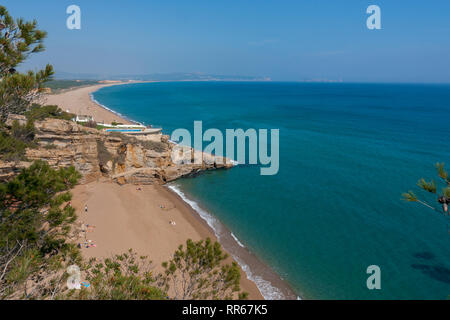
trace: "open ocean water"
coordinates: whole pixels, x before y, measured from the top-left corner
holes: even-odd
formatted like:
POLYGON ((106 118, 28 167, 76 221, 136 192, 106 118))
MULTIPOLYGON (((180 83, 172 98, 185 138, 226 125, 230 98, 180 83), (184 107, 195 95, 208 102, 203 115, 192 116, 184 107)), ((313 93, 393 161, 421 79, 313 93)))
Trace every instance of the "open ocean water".
MULTIPOLYGON (((187 198, 227 226, 239 241, 286 280, 300 297, 308 299, 447 299, 450 294, 450 234, 447 228, 450 219, 417 204, 403 202, 401 194, 409 190, 422 194, 415 185, 420 177, 438 180, 434 166, 435 162, 447 162, 450 171, 450 85, 363 84, 214 82, 162 82, 106 87, 93 94, 97 101, 131 119, 162 128, 169 136, 175 128, 185 128, 193 131, 194 120, 202 120, 204 130, 211 128, 225 129, 272 128, 280 129, 280 170, 276 176, 260 176, 259 166, 241 165, 232 169, 209 172, 196 177, 179 180, 173 186, 183 192, 187 198), (368 290, 366 268, 377 264, 381 269, 381 290, 368 290)), ((424 193, 425 200, 435 202, 435 197, 424 193)), ((264 288, 266 297, 272 297, 269 286, 264 288)))

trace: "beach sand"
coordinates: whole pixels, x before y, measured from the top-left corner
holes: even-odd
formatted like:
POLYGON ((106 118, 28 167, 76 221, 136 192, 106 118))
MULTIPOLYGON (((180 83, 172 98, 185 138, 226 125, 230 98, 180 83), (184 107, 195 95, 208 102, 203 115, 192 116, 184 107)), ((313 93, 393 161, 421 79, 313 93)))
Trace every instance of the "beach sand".
MULTIPOLYGON (((172 255, 180 244, 185 244, 188 239, 197 240, 209 238, 213 240, 217 240, 212 229, 199 217, 197 213, 176 194, 163 186, 141 186, 142 191, 138 191, 136 185, 127 185, 121 186, 106 180, 77 186, 73 191, 72 205, 76 208, 78 219, 77 224, 87 224, 95 226, 91 232, 87 232, 87 240, 91 240, 97 247, 82 248, 82 253, 85 258, 97 257, 104 258, 123 253, 132 249, 140 255, 148 255, 152 261, 156 271, 162 271, 161 263, 170 259, 172 255), (84 213, 84 207, 87 203, 89 213, 84 213), (176 225, 171 225, 169 221, 175 221, 176 225)), ((97 85, 73 89, 57 94, 45 96, 45 104, 57 105, 64 110, 75 114, 93 116, 95 121, 109 123, 114 121, 129 124, 131 122, 102 107, 91 100, 90 94, 103 87, 124 84, 123 83, 97 85)), ((249 293, 249 298, 258 300, 263 298, 255 283, 248 279, 246 274, 241 268, 241 289, 249 293)))
MULTIPOLYGON (((161 263, 170 259, 172 255, 180 244, 185 244, 187 239, 198 240, 209 238, 217 240, 209 226, 179 197, 163 186, 153 185, 140 186, 132 185, 119 185, 105 180, 76 186, 73 192, 72 206, 76 209, 78 217, 77 224, 87 224, 95 227, 86 232, 86 240, 91 240, 95 247, 82 248, 82 254, 85 258, 98 257, 106 258, 116 254, 125 253, 131 248, 140 255, 147 255, 152 260, 155 272, 162 271, 161 263), (86 204, 88 208, 88 212, 83 211, 86 204), (171 221, 175 221, 175 225, 170 225, 171 221)), ((264 299, 255 284, 247 279, 246 275, 241 269, 241 289, 249 293, 249 299, 264 299)))
POLYGON ((102 84, 91 86, 83 87, 65 91, 61 93, 45 95, 43 103, 49 105, 58 105, 63 110, 78 115, 88 115, 93 116, 95 121, 101 123, 108 123, 117 122, 127 124, 131 124, 132 122, 100 106, 91 100, 90 94, 104 87, 127 84, 132 82, 127 82, 123 83, 102 84))

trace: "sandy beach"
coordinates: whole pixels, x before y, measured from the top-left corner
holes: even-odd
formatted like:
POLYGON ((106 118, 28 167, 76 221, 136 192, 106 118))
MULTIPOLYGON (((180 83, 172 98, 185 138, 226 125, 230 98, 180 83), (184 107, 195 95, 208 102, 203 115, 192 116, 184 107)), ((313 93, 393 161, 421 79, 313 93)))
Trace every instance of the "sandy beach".
POLYGON ((100 106, 91 100, 90 94, 102 88, 117 85, 129 84, 131 82, 124 82, 122 83, 116 83, 102 84, 84 87, 68 90, 58 94, 49 94, 44 97, 44 103, 48 105, 58 105, 63 110, 78 115, 86 115, 93 116, 95 121, 101 123, 112 123, 113 121, 131 125, 130 121, 100 106))
MULTIPOLYGON (((77 186, 73 191, 73 197, 72 204, 76 209, 78 217, 77 223, 92 226, 86 233, 86 240, 91 240, 95 247, 82 248, 82 253, 85 258, 100 257, 109 257, 115 254, 124 253, 131 248, 140 255, 146 255, 152 260, 155 272, 162 271, 161 263, 169 260, 179 245, 185 243, 187 239, 198 240, 209 238, 217 240, 213 233, 203 220, 199 218, 195 212, 174 194, 165 187, 150 185, 145 186, 127 185, 122 186, 108 181, 101 181, 77 186), (84 211, 84 205, 88 205, 88 213, 84 211), (169 223, 175 221, 175 225, 169 223)), ((253 281, 248 280, 246 275, 241 269, 241 289, 249 293, 249 299, 264 299, 253 281)))
MULTIPOLYGON (((86 232, 87 240, 91 240, 95 247, 82 248, 82 253, 85 258, 98 257, 104 258, 116 254, 124 253, 131 248, 141 255, 148 255, 152 261, 156 272, 161 270, 161 263, 168 260, 180 244, 185 244, 188 239, 197 240, 209 238, 217 240, 212 229, 199 217, 197 213, 176 194, 164 186, 145 186, 127 185, 121 186, 106 180, 76 186, 73 192, 72 204, 76 209, 78 217, 77 225, 87 224, 95 227, 86 232), (88 205, 88 213, 84 212, 84 205, 88 205), (176 225, 171 224, 172 220, 176 225)), ((54 104, 74 114, 93 116, 95 121, 110 123, 114 121, 125 123, 131 122, 98 105, 90 99, 90 94, 105 86, 121 85, 117 84, 104 84, 79 88, 56 94, 46 96, 46 104, 54 104)), ((241 289, 249 293, 249 299, 264 299, 255 283, 247 278, 246 274, 241 268, 241 289)))

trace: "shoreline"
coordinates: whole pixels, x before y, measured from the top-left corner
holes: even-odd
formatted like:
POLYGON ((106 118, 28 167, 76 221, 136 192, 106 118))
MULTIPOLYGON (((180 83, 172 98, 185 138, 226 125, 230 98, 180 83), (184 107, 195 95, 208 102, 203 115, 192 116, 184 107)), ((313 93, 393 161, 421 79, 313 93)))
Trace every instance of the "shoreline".
POLYGON ((93 94, 94 93, 102 88, 114 86, 141 83, 150 83, 154 81, 147 82, 143 81, 134 81, 130 82, 123 82, 99 84, 87 86, 71 88, 59 93, 45 95, 44 100, 46 105, 58 105, 63 110, 78 115, 88 115, 94 117, 94 121, 101 123, 107 123, 118 122, 126 124, 133 124, 137 122, 127 118, 119 113, 102 105, 94 99, 93 94))
POLYGON ((220 220, 202 208, 197 202, 190 199, 176 186, 176 182, 173 182, 163 187, 185 205, 189 207, 193 218, 199 221, 207 227, 214 236, 214 237, 239 265, 241 269, 245 274, 245 278, 254 283, 265 300, 296 300, 300 299, 286 281, 285 281, 265 263, 260 260, 260 258, 250 251, 220 220))
POLYGON ((261 291, 261 289, 252 277, 249 277, 248 272, 242 265, 242 261, 236 259, 235 255, 230 252, 228 242, 224 243, 223 239, 219 239, 216 234, 214 229, 202 218, 196 210, 192 207, 177 193, 167 186, 157 186, 158 191, 166 198, 179 205, 178 207, 182 210, 186 210, 186 214, 185 217, 194 228, 201 233, 204 239, 209 238, 213 241, 216 241, 220 243, 224 251, 229 254, 228 263, 234 260, 239 265, 241 276, 241 289, 249 293, 249 299, 256 300, 267 300, 267 297, 261 291))
MULTIPOLYGON (((254 300, 265 299, 297 299, 299 298, 287 283, 267 265, 262 262, 241 243, 232 232, 225 227, 221 222, 210 214, 206 213, 216 221, 212 226, 208 220, 208 218, 203 216, 197 203, 186 198, 183 192, 172 184, 167 186, 157 186, 158 193, 171 202, 176 203, 189 223, 198 233, 202 235, 202 239, 210 238, 219 241, 224 249, 240 267, 241 273, 241 282, 242 290, 249 292, 249 298, 254 300)), ((139 83, 145 83, 141 81, 139 82, 128 82, 101 84, 79 88, 74 88, 65 92, 47 96, 47 103, 59 105, 63 110, 67 107, 70 112, 78 114, 83 111, 85 115, 92 115, 95 119, 100 115, 104 121, 107 119, 114 119, 108 121, 119 121, 127 124, 140 123, 127 118, 119 113, 112 110, 95 100, 93 94, 102 88, 117 85, 121 85, 139 83), (87 104, 87 108, 82 106, 87 104), (66 101, 61 103, 62 99, 66 101)))
MULTIPOLYGON (((152 263, 152 269, 158 273, 164 271, 161 265, 163 261, 169 261, 179 245, 185 246, 187 240, 199 241, 209 238, 213 241, 216 239, 209 229, 184 202, 166 188, 159 185, 143 185, 139 186, 130 184, 121 186, 106 179, 78 185, 72 191, 72 204, 78 215, 76 224, 82 228, 87 225, 91 227, 76 241, 81 244, 81 250, 82 256, 87 259, 94 258, 108 258, 115 255, 127 252, 130 248, 141 256, 148 256, 152 263), (88 205, 88 211, 83 210, 88 205), (82 245, 87 242, 89 246, 82 245)), ((253 300, 262 300, 263 298, 255 284, 247 278, 241 267, 241 290, 249 293, 249 298, 253 300)), ((225 261, 229 264, 233 260, 229 258, 225 261)))

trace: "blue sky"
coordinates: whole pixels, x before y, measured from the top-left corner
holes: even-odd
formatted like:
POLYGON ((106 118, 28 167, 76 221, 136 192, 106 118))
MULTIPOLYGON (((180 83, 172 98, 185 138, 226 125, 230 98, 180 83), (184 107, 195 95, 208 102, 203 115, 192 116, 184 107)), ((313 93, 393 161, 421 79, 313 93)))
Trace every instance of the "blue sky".
POLYGON ((13 16, 38 20, 40 27, 49 33, 46 43, 47 51, 32 58, 22 68, 35 69, 51 62, 56 70, 65 72, 111 74, 134 74, 192 72, 232 75, 267 76, 274 80, 289 81, 312 79, 341 79, 347 82, 423 82, 450 83, 450 0, 417 1, 307 0, 284 1, 210 0, 206 1, 100 0, 2 0, 1 4, 7 7, 13 16), (66 8, 73 3, 81 7, 82 14, 82 30, 68 30, 66 26, 66 8), (368 30, 366 26, 366 8, 372 4, 380 5, 382 30, 368 30))

